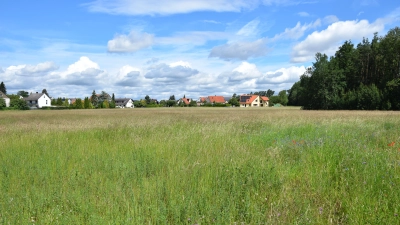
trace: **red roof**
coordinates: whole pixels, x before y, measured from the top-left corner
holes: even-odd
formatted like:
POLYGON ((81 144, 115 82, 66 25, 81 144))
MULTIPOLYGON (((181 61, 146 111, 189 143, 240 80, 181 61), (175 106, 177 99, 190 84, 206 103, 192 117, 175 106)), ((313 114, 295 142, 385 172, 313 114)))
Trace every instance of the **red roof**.
POLYGON ((201 102, 205 102, 207 98, 205 97, 200 97, 199 100, 201 102))
POLYGON ((264 101, 269 101, 269 98, 265 96, 261 96, 261 99, 264 101))
POLYGON ((188 98, 182 98, 182 100, 186 105, 190 104, 190 99, 188 98))
POLYGON ((211 103, 225 103, 225 100, 223 96, 208 96, 209 99, 211 103))

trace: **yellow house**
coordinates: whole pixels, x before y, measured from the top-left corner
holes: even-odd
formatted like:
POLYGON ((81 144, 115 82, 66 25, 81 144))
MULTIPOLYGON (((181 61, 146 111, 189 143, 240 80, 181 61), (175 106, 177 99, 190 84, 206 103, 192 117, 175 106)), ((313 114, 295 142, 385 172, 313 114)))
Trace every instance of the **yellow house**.
POLYGON ((241 95, 240 98, 240 107, 268 107, 269 103, 269 98, 264 96, 254 95, 241 95))

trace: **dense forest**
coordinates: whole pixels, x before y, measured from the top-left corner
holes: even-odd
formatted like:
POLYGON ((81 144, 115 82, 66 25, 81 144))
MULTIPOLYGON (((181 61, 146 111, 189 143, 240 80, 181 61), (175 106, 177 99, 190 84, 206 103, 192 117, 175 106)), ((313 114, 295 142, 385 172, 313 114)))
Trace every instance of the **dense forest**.
POLYGON ((289 91, 289 104, 294 105, 301 106, 305 109, 322 109, 326 110, 335 109, 364 110, 400 110, 400 28, 396 27, 388 32, 385 36, 379 37, 376 32, 370 42, 366 37, 355 47, 351 41, 347 41, 342 44, 336 52, 334 56, 330 57, 321 53, 316 54, 315 61, 292 87, 289 91))

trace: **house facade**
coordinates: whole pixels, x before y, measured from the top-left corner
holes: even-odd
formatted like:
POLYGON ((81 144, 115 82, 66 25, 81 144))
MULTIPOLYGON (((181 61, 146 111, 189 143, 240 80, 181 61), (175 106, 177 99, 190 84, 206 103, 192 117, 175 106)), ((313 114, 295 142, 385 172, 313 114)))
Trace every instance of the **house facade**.
POLYGON ((269 98, 264 96, 254 95, 241 95, 240 98, 240 107, 268 107, 269 105, 269 98))
POLYGON ((6 96, 3 92, 0 91, 0 98, 3 98, 6 104, 6 107, 10 107, 10 98, 6 96))
POLYGON ((31 109, 34 108, 40 108, 48 106, 51 106, 51 100, 46 94, 35 92, 37 93, 32 93, 27 97, 23 99, 27 102, 27 104, 31 109))
POLYGON ((129 98, 118 98, 116 99, 115 100, 115 106, 119 108, 134 108, 133 100, 129 98))

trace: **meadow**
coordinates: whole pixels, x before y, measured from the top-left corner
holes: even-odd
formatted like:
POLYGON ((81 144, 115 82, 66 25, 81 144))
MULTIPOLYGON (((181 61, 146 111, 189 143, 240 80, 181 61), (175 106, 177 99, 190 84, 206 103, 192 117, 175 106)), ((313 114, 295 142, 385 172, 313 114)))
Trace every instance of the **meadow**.
POLYGON ((0 224, 400 224, 400 112, 386 111, 306 111, 296 108, 262 109, 240 108, 145 108, 139 109, 115 109, 48 111, 44 110, 18 111, 0 111, 0 224))

